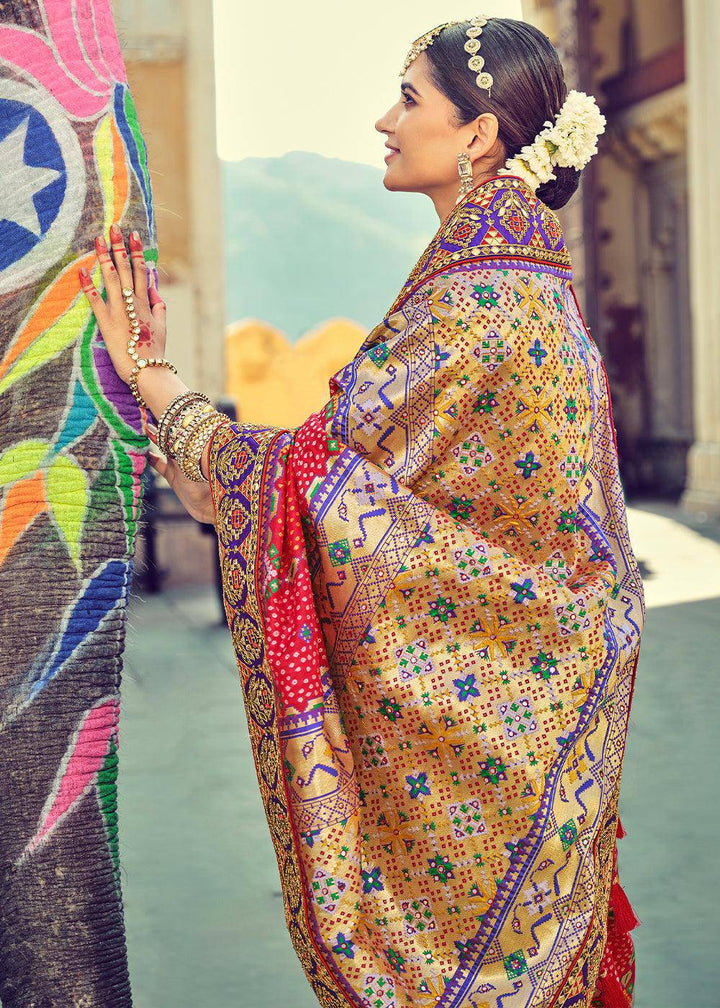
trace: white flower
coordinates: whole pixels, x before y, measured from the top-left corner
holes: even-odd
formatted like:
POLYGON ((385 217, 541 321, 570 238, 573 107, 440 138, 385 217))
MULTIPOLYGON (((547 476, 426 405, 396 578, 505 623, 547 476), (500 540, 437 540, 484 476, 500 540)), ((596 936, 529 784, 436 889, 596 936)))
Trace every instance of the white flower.
POLYGON ((526 146, 513 158, 506 161, 506 168, 510 173, 518 175, 526 181, 530 188, 534 191, 543 183, 555 178, 552 169, 551 157, 549 149, 544 141, 536 143, 526 146))
POLYGON ((601 113, 593 97, 575 90, 571 90, 553 125, 546 129, 539 134, 556 147, 552 158, 556 165, 583 169, 597 151, 597 138, 605 129, 606 119, 601 113))
POLYGON ((530 170, 539 178, 540 182, 545 182, 553 177, 551 155, 546 142, 539 136, 536 142, 522 149, 517 156, 526 163, 530 170))
POLYGON ((514 157, 506 161, 504 173, 516 174, 523 178, 534 191, 541 184, 555 178, 551 166, 584 168, 597 151, 597 138, 605 129, 606 119, 600 112, 594 97, 573 89, 569 93, 560 111, 556 114, 554 122, 547 120, 542 131, 538 134, 532 144, 526 146, 514 157))
POLYGON ((538 177, 526 166, 525 162, 517 158, 511 158, 506 163, 506 167, 499 172, 516 175, 522 178, 533 192, 538 188, 540 181, 538 177))

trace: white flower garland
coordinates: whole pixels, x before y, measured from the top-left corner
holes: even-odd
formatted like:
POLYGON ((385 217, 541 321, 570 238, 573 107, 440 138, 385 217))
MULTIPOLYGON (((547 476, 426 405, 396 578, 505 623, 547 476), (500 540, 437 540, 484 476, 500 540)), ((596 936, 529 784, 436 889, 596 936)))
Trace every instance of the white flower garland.
POLYGON ((536 137, 532 144, 526 146, 516 155, 506 161, 505 167, 499 172, 517 175, 524 179, 534 192, 539 185, 556 178, 552 166, 584 168, 597 151, 597 138, 605 129, 606 119, 600 111, 594 97, 576 90, 571 90, 559 112, 555 116, 555 122, 546 121, 543 129, 536 137))

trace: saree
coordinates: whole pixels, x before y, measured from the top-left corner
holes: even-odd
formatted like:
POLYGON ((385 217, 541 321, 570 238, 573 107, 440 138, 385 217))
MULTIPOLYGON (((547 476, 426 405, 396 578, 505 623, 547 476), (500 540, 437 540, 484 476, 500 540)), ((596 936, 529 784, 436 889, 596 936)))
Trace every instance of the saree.
POLYGON ((635 961, 630 931, 637 922, 617 877, 618 798, 627 727, 644 614, 643 587, 628 534, 607 376, 573 293, 571 264, 558 219, 518 177, 503 174, 479 184, 445 217, 382 322, 370 332, 352 361, 330 379, 328 403, 295 430, 222 422, 210 441, 209 463, 227 619, 238 664, 259 785, 280 872, 286 920, 292 943, 320 1004, 327 1008, 623 1006, 631 1004, 635 961))

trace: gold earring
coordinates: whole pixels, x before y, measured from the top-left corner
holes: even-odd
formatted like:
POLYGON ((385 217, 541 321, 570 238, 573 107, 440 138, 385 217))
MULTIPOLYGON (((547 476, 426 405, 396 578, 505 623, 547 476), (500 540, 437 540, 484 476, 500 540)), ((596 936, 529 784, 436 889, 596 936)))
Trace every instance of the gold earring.
POLYGON ((458 171, 460 178, 460 187, 458 196, 456 200, 456 205, 466 195, 469 193, 474 186, 474 181, 471 161, 468 155, 464 152, 460 152, 457 156, 458 164, 458 171))

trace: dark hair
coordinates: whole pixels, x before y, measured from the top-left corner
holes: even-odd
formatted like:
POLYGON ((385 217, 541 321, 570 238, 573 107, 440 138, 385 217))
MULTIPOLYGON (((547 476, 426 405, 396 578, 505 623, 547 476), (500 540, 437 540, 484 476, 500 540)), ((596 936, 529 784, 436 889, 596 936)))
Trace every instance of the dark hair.
MULTIPOLYGON (((470 21, 446 27, 424 51, 429 58, 431 82, 455 105, 458 126, 465 125, 487 111, 495 114, 499 123, 498 138, 504 146, 507 158, 512 158, 525 146, 532 143, 548 119, 553 122, 567 95, 567 87, 558 53, 546 35, 529 23, 513 19, 492 17, 483 28, 479 53, 485 60, 485 70, 492 74, 491 98, 476 83, 476 74, 466 66, 470 55, 463 49, 470 21)), ((578 187, 581 172, 574 168, 556 166, 552 167, 556 178, 540 185, 535 193, 549 208, 558 209, 566 204, 578 187)))

